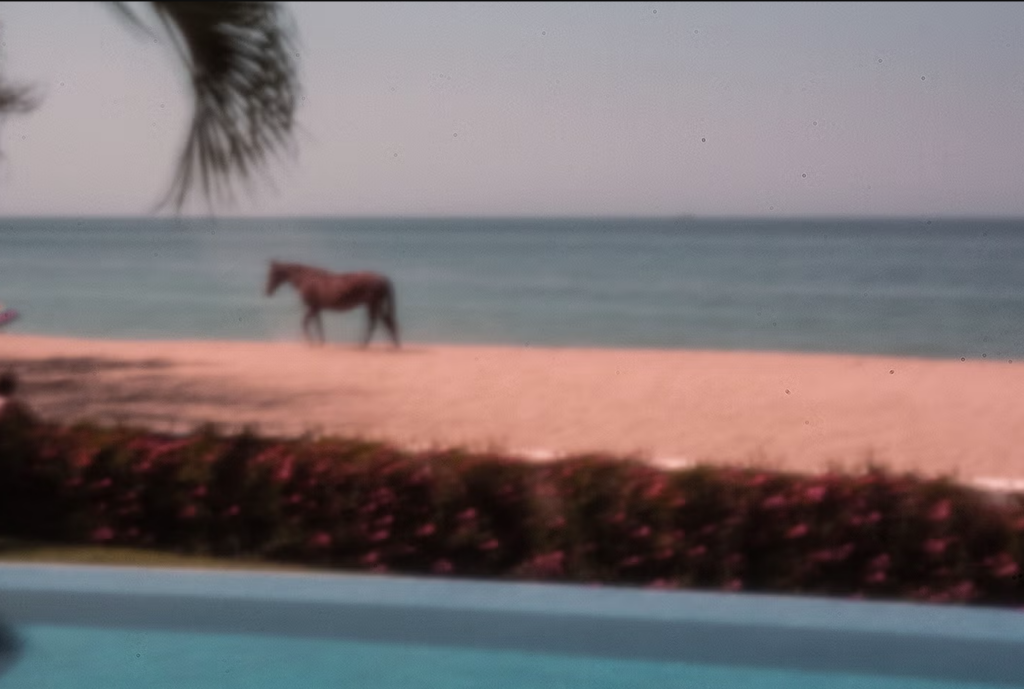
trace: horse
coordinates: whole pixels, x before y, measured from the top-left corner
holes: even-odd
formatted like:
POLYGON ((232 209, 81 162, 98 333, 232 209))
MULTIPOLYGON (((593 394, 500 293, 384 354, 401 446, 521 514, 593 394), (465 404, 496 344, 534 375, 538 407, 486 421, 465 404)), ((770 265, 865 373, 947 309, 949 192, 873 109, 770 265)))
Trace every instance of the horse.
POLYGON ((323 326, 320 314, 322 310, 346 311, 365 305, 367 309, 367 329, 360 347, 367 348, 379 320, 383 323, 395 348, 400 348, 393 284, 387 276, 371 272, 335 273, 320 268, 294 263, 285 263, 274 260, 270 264, 265 294, 271 297, 282 283, 289 282, 301 295, 306 310, 302 322, 302 329, 308 343, 315 346, 317 342, 310 334, 310 323, 315 322, 319 334, 318 343, 322 346, 325 342, 323 326))

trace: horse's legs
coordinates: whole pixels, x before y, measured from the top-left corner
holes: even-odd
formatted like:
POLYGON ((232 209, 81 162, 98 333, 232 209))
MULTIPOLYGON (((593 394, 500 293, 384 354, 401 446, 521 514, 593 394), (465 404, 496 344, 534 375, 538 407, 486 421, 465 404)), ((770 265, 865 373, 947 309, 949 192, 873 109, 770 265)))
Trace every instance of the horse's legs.
POLYGON ((315 322, 319 336, 319 342, 322 347, 326 342, 322 320, 321 312, 318 310, 315 314, 315 322))
POLYGON ((304 336, 308 344, 312 345, 315 344, 310 332, 310 323, 316 312, 312 309, 307 309, 302 321, 302 328, 304 336))
POLYGON ((394 315, 390 310, 386 308, 382 316, 382 319, 386 328, 395 347, 396 348, 400 348, 400 343, 397 323, 394 317, 394 315))
POLYGON ((366 307, 367 319, 367 325, 363 341, 360 346, 365 349, 369 344, 372 338, 373 333, 376 327, 378 319, 380 315, 379 305, 375 302, 369 302, 366 307))
POLYGON ((393 344, 396 349, 400 348, 400 342, 398 330, 398 326, 395 311, 395 300, 393 287, 388 281, 384 291, 382 309, 382 317, 386 328, 393 344))

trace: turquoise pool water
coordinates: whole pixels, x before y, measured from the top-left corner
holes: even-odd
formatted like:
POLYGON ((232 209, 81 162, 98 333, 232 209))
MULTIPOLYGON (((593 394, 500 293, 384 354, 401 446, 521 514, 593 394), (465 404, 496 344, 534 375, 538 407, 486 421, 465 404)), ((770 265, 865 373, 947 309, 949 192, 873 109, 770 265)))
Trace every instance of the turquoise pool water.
POLYGON ((91 567, 0 566, 0 616, 17 641, 0 645, 1 688, 231 687, 352 687, 390 689, 492 687, 496 689, 580 687, 713 687, 929 689, 1024 686, 1024 614, 1019 612, 794 598, 377 577, 248 574, 91 567))
POLYGON ((745 667, 676 662, 642 661, 503 651, 316 639, 259 637, 253 635, 168 632, 147 630, 113 630, 42 625, 28 627, 24 634, 27 651, 17 666, 0 680, 0 686, 26 689, 72 687, 83 689, 108 689, 116 687, 188 687, 194 689, 245 689, 347 687, 390 689, 464 688, 525 689, 555 689, 574 687, 605 689, 753 688, 902 689, 990 688, 998 684, 745 667))

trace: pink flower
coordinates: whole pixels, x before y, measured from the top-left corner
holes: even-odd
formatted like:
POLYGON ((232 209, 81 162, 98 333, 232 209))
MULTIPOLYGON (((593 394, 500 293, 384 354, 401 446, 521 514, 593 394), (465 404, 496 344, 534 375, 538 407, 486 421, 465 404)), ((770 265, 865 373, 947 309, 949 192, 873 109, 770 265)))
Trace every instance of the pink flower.
POLYGON ((293 461, 290 459, 285 462, 282 465, 276 472, 275 477, 278 482, 287 482, 292 478, 293 472, 293 461))
POLYGON ((620 565, 624 567, 630 567, 638 565, 641 561, 641 558, 638 556, 631 556, 621 561, 620 565))
POLYGON ((776 509, 785 506, 787 501, 784 496, 779 493, 768 498, 761 504, 764 509, 776 509))
POLYGON ((1016 576, 1021 569, 1008 553, 1002 553, 994 558, 987 558, 984 563, 991 568, 993 575, 999 578, 1008 578, 1016 576))
POLYGON ((993 569, 993 573, 996 577, 1005 578, 1015 577, 1020 572, 1020 568, 1017 563, 1012 561, 1003 564, 998 567, 993 569))
POLYGON ((887 554, 881 554, 873 559, 869 565, 874 569, 883 570, 888 568, 891 563, 891 557, 887 554))
POLYGON ((560 551, 554 551, 548 553, 537 555, 528 563, 527 571, 534 575, 541 576, 557 576, 563 573, 564 552, 560 551))
POLYGON ((633 535, 638 538, 642 538, 646 537, 650 535, 651 531, 650 527, 646 525, 640 527, 634 531, 633 535))
POLYGON ((434 562, 432 567, 432 571, 436 573, 445 574, 449 573, 453 571, 453 566, 451 562, 445 559, 441 559, 434 562))
POLYGON ((196 516, 197 510, 195 506, 190 504, 184 507, 181 512, 181 517, 187 519, 192 518, 196 516))
POLYGON ((311 545, 318 548, 326 548, 330 546, 332 542, 331 536, 327 533, 322 531, 316 533, 311 537, 310 542, 311 545))
POLYGON ((240 513, 240 509, 238 505, 233 505, 225 512, 229 516, 235 516, 240 513))
MULTIPOLYGON (((383 487, 374 491, 373 499, 384 505, 392 504, 395 500, 395 495, 389 488, 383 487)), ((472 510, 474 518, 475 516, 475 510, 472 510)))
POLYGON ((476 519, 478 512, 473 508, 469 508, 458 514, 458 519, 462 521, 471 521, 476 519))
POLYGON ((657 497, 664 491, 665 485, 664 479, 660 478, 647 487, 644 493, 644 497, 648 499, 652 499, 657 497))
POLYGON ((944 521, 950 517, 952 509, 952 505, 950 499, 944 499, 934 506, 929 513, 928 518, 933 521, 944 521))
POLYGON ((973 582, 966 580, 949 589, 948 593, 954 600, 967 600, 974 597, 975 593, 975 588, 973 582))
POLYGON ((371 551, 365 555, 360 559, 361 563, 369 565, 376 564, 379 560, 379 553, 376 551, 371 551))
POLYGON ((112 540, 114 536, 114 532, 111 528, 104 526, 105 527, 100 527, 94 530, 91 535, 91 539, 96 542, 104 542, 112 540))
POLYGON ((386 529, 382 529, 371 534, 370 539, 373 542, 380 542, 386 540, 390 537, 390 532, 386 529))
POLYGON ((106 488, 112 486, 112 481, 109 477, 101 480, 95 483, 96 488, 106 488))
POLYGON ((806 489, 805 494, 806 499, 811 502, 820 502, 824 497, 827 491, 827 486, 815 485, 806 489))
POLYGON ((723 589, 727 591, 737 591, 742 590, 743 586, 742 580, 738 578, 734 578, 724 584, 723 589))
POLYGON ((932 538, 927 540, 924 545, 924 550, 931 555, 939 555, 945 552, 948 541, 947 539, 932 538))
POLYGON ((691 557, 698 557, 702 556, 707 552, 707 548, 703 545, 699 545, 690 549, 689 549, 687 554, 691 557))
POLYGON ((550 528, 556 529, 560 529, 564 527, 567 521, 562 516, 558 516, 552 520, 549 524, 550 528))
POLYGON ((809 530, 807 525, 804 522, 793 527, 787 531, 786 536, 788 538, 793 539, 802 537, 807 534, 809 530))
POLYGON ((418 528, 415 535, 423 537, 431 535, 436 532, 436 527, 433 523, 428 523, 418 528))
POLYGON ((497 549, 500 545, 498 540, 493 538, 479 545, 479 549, 486 551, 491 551, 497 549))
POLYGON ((648 584, 648 588, 659 589, 666 589, 673 588, 673 585, 668 580, 661 578, 654 580, 648 584))
POLYGON ((884 571, 878 570, 880 571, 875 571, 869 574, 866 578, 866 583, 883 583, 886 579, 886 575, 884 571))

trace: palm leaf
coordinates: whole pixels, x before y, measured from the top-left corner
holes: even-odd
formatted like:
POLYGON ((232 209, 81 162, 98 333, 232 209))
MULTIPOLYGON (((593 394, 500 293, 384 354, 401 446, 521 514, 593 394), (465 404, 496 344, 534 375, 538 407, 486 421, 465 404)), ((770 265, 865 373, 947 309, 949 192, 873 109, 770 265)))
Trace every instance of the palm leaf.
POLYGON ((15 114, 28 112, 36 106, 37 102, 30 87, 15 85, 0 81, 0 117, 10 114, 15 114))
MULTIPOLYGON (((20 114, 28 112, 35 108, 38 103, 38 99, 33 89, 29 86, 12 84, 5 80, 2 70, 0 70, 0 125, 4 119, 11 114, 20 114)), ((2 67, 2 55, 0 55, 0 67, 2 67)))
MULTIPOLYGON (((171 204, 180 210, 193 190, 198 188, 208 201, 234 201, 233 181, 250 188, 257 175, 265 172, 271 157, 293 150, 294 114, 298 100, 297 55, 293 43, 294 31, 283 8, 276 2, 154 2, 148 3, 173 40, 179 56, 190 77, 194 100, 194 114, 171 187, 160 206, 171 204)), ((125 3, 114 3, 121 14, 140 27, 142 23, 125 3)))
MULTIPOLYGON (((194 99, 194 113, 169 192, 157 207, 175 206, 179 211, 194 191, 199 190, 209 203, 234 200, 234 183, 241 183, 250 190, 258 175, 265 174, 271 157, 294 151, 294 114, 298 100, 297 54, 293 45, 294 28, 281 4, 272 2, 153 2, 132 4, 147 5, 169 36, 188 75, 194 99)), ((37 102, 31 89, 6 83, 0 74, 0 116, 31 110, 37 102)), ((114 9, 135 28, 154 34, 127 2, 113 2, 114 9)))

